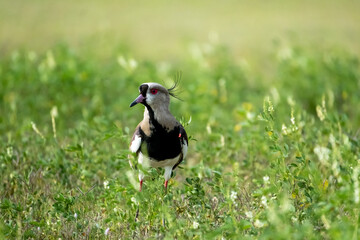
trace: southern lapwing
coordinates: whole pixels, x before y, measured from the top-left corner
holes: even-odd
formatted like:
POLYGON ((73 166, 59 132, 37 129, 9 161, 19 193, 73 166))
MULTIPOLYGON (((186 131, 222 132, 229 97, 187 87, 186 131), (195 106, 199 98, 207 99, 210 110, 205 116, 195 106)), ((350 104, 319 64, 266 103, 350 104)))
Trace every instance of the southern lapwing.
MULTIPOLYGON (((144 116, 143 120, 139 123, 134 132, 130 146, 131 152, 136 153, 138 157, 138 163, 144 166, 157 167, 161 167, 165 169, 164 177, 165 181, 164 185, 166 189, 173 170, 181 163, 187 154, 188 144, 188 140, 186 132, 184 128, 175 118, 170 112, 169 108, 170 100, 170 96, 175 96, 173 92, 176 86, 168 89, 157 83, 144 83, 139 88, 140 95, 129 105, 132 107, 139 103, 143 104, 145 107, 144 116)), ((144 173, 140 170, 139 172, 140 190, 141 192, 144 177, 144 173)))

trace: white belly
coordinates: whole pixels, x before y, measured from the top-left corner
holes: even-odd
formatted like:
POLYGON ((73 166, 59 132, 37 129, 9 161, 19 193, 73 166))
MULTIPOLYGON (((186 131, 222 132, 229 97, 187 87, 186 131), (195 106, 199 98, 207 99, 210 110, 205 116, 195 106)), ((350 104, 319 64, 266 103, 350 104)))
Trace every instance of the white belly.
POLYGON ((174 158, 158 161, 152 159, 144 155, 140 152, 138 158, 138 163, 142 164, 145 167, 153 167, 155 168, 160 167, 164 168, 169 166, 173 167, 179 160, 180 154, 174 158))
MULTIPOLYGON (((187 153, 187 149, 188 147, 186 143, 182 145, 182 153, 177 156, 173 158, 160 161, 157 161, 152 159, 147 156, 146 156, 141 152, 139 152, 138 159, 138 163, 142 165, 142 166, 146 168, 151 167, 158 168, 156 167, 161 167, 165 169, 165 173, 164 174, 165 181, 167 181, 171 178, 172 169, 178 162, 180 157, 186 158, 185 157, 187 153)), ((141 181, 144 177, 143 171, 139 171, 139 180, 141 181)))

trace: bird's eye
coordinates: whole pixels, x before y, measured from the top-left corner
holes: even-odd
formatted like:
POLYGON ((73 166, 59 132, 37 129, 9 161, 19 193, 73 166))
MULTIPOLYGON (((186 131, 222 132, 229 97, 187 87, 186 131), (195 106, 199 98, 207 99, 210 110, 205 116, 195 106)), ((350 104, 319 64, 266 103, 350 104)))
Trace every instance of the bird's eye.
POLYGON ((158 89, 152 89, 150 90, 151 94, 155 95, 156 93, 157 95, 158 89))

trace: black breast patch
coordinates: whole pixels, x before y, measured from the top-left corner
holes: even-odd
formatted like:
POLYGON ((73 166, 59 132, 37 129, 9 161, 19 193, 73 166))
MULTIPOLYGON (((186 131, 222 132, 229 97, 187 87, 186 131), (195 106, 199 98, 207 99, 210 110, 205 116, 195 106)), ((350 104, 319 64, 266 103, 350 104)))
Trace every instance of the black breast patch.
POLYGON ((168 132, 164 128, 160 127, 152 128, 152 132, 151 136, 147 136, 140 127, 140 135, 144 142, 143 143, 147 149, 147 155, 151 158, 158 161, 174 158, 180 154, 182 150, 181 147, 181 142, 179 136, 180 130, 179 126, 168 132))

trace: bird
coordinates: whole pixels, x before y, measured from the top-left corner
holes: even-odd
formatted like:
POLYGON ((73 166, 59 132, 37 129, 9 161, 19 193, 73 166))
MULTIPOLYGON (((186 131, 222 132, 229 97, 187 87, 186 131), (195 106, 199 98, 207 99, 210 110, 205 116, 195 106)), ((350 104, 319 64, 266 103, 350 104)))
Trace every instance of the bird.
MULTIPOLYGON (((138 164, 148 167, 148 166, 156 168, 160 167, 165 169, 164 174, 164 187, 167 192, 168 182, 171 177, 172 173, 183 160, 186 156, 188 148, 188 139, 187 134, 184 128, 171 113, 169 109, 170 101, 170 96, 175 97, 174 90, 177 86, 176 82, 173 87, 168 89, 158 83, 151 82, 141 84, 139 88, 139 96, 129 105, 132 107, 140 103, 145 106, 144 115, 142 120, 135 129, 130 145, 130 151, 137 154, 138 164)), ((144 173, 139 169, 139 180, 140 184, 139 191, 143 190, 142 189, 144 173)))

